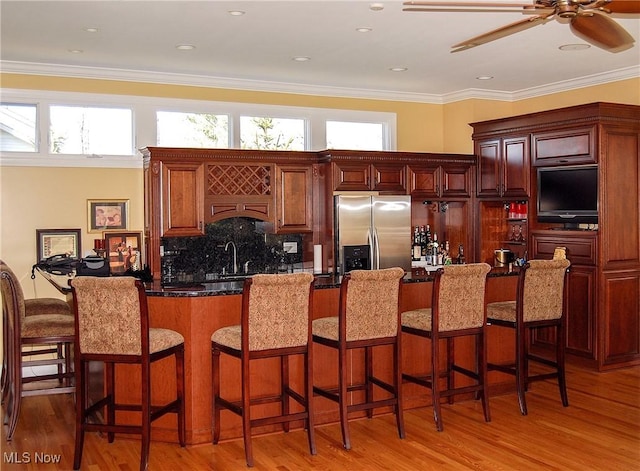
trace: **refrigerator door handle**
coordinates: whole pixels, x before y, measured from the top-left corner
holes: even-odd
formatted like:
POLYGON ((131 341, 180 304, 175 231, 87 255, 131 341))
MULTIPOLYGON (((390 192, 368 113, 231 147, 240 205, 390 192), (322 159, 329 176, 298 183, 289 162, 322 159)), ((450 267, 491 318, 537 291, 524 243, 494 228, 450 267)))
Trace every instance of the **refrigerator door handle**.
POLYGON ((369 268, 373 269, 375 264, 374 254, 375 252, 375 239, 372 234, 371 229, 367 230, 367 243, 369 246, 370 252, 369 257, 370 255, 370 261, 372 266, 369 268))
POLYGON ((380 249, 379 242, 378 233, 377 229, 374 229, 374 253, 373 264, 372 269, 379 269, 380 263, 380 249))

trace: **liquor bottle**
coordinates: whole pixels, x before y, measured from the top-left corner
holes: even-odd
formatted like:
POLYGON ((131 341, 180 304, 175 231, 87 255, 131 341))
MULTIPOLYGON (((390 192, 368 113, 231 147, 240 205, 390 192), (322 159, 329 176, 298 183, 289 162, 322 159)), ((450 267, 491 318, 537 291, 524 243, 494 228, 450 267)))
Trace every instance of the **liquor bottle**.
POLYGON ((464 249, 462 244, 460 244, 459 247, 459 249, 457 261, 458 264, 465 264, 465 262, 464 249))
POLYGON ((442 252, 443 256, 443 265, 451 265, 452 263, 452 259, 450 255, 450 247, 448 239, 444 244, 444 248, 442 252))
POLYGON ((426 256, 427 254, 426 232, 426 231, 425 227, 424 225, 420 227, 420 238, 421 256, 426 256))
POLYGON ((427 223, 425 231, 425 243, 426 245, 430 245, 432 242, 432 237, 430 229, 430 227, 427 223))
POLYGON ((432 261, 432 265, 438 265, 442 263, 439 263, 439 250, 438 237, 436 232, 434 232, 430 250, 431 257, 432 261))
POLYGON ((422 248, 420 242, 420 238, 419 227, 415 226, 413 241, 412 246, 412 260, 417 261, 419 261, 422 254, 422 248))

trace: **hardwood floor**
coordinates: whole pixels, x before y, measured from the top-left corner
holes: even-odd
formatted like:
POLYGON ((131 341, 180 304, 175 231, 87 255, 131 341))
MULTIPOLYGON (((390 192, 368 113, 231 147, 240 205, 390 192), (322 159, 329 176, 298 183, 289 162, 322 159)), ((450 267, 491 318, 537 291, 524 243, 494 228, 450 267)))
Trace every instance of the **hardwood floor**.
MULTIPOLYGON (((393 415, 378 416, 371 420, 363 419, 351 422, 352 451, 342 449, 339 424, 316 427, 318 455, 308 455, 306 434, 301 430, 254 438, 255 470, 288 471, 310 469, 327 471, 338 470, 531 470, 640 470, 640 367, 600 373, 569 366, 568 379, 570 407, 561 407, 557 386, 554 382, 535 383, 527 396, 529 416, 520 416, 515 393, 491 397, 492 423, 484 423, 480 401, 468 401, 443 406, 444 432, 435 431, 431 407, 405 411, 406 440, 398 439, 393 415)), ((2 470, 72 469, 74 438, 74 417, 72 395, 29 397, 23 400, 22 413, 13 441, 8 444, 2 431, 2 470), (36 463, 36 459, 59 460, 57 464, 36 463)), ((151 446, 149 470, 212 470, 221 471, 246 469, 242 440, 233 440, 214 445, 203 445, 181 448, 175 444, 153 442, 151 446)), ((128 471, 138 469, 140 441, 120 436, 111 444, 97 434, 91 433, 86 436, 82 469, 91 471, 106 470, 128 471)))

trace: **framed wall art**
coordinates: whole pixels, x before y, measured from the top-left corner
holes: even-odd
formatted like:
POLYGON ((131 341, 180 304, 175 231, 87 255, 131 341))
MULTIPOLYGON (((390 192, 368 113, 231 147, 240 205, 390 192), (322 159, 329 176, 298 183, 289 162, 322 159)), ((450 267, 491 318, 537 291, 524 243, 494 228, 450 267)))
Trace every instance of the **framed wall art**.
POLYGON ((128 228, 128 219, 129 213, 128 208, 129 204, 129 200, 123 199, 116 199, 114 200, 88 200, 88 232, 100 232, 113 230, 126 231, 128 228))
POLYGON ((36 229, 36 239, 37 261, 56 255, 65 255, 74 258, 79 258, 81 255, 81 229, 36 229))
POLYGON ((140 261, 136 257, 140 257, 142 252, 141 241, 141 232, 104 232, 106 256, 109 262, 110 270, 111 274, 123 274, 130 268, 140 265, 140 261))

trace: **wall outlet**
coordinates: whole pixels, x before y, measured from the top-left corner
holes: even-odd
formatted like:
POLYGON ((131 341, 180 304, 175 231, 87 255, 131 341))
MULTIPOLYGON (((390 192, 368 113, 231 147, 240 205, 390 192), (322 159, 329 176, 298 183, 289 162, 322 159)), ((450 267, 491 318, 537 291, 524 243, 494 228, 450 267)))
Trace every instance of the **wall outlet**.
POLYGON ((298 242, 283 242, 283 249, 285 253, 294 254, 298 252, 297 243, 298 242))

